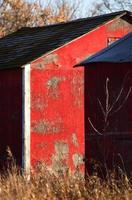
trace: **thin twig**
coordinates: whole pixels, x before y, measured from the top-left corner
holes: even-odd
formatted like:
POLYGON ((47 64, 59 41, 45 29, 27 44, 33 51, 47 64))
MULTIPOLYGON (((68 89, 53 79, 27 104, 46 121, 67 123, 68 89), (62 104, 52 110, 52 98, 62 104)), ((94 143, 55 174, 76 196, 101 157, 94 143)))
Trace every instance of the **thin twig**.
POLYGON ((94 126, 89 117, 88 120, 90 124, 94 130, 94 131, 100 135, 101 135, 103 134, 99 132, 94 126))
POLYGON ((127 73, 126 73, 125 77, 124 77, 122 85, 119 93, 116 99, 113 103, 111 107, 109 109, 109 114, 111 112, 115 105, 117 103, 121 96, 124 89, 124 87, 125 81, 128 76, 129 72, 127 73))
POLYGON ((132 88, 131 86, 124 100, 120 106, 114 111, 110 114, 112 115, 120 110, 123 106, 127 100, 131 92, 132 88))
POLYGON ((107 76, 106 83, 106 114, 108 112, 109 108, 109 89, 108 88, 109 78, 107 76))
POLYGON ((105 111, 101 102, 98 97, 97 99, 101 109, 104 116, 105 118, 105 111))

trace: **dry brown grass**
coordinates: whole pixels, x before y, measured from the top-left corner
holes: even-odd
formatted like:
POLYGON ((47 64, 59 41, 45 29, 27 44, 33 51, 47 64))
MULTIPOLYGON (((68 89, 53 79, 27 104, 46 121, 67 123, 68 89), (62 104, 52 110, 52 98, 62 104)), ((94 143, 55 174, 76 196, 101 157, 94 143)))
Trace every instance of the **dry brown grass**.
POLYGON ((74 200, 82 200, 86 199, 91 200, 132 200, 132 186, 127 177, 123 175, 119 179, 115 178, 114 172, 105 180, 100 179, 97 175, 89 176, 86 181, 80 176, 78 172, 74 174, 67 172, 65 175, 61 173, 59 175, 51 174, 45 167, 41 167, 38 171, 31 174, 31 178, 29 181, 26 176, 22 176, 14 166, 12 169, 7 171, 6 175, 0 175, 0 200, 59 200, 67 200, 65 199, 74 200))

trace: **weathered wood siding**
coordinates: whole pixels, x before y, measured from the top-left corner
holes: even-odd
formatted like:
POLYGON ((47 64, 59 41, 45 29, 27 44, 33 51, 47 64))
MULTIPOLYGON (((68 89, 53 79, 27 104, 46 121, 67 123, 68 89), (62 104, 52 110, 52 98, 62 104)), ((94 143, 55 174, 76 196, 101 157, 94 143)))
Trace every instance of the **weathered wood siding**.
POLYGON ((0 73, 0 168, 6 167, 6 165, 8 158, 7 148, 9 147, 15 160, 19 167, 20 165, 21 167, 22 155, 22 73, 21 69, 9 69, 5 70, 1 70, 0 73))

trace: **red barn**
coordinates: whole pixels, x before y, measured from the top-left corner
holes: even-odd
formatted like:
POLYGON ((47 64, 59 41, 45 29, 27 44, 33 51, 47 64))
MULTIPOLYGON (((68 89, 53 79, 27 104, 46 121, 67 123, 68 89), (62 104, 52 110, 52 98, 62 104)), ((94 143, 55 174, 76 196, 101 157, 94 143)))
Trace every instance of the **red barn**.
POLYGON ((85 154, 85 132, 87 122, 85 118, 84 85, 85 78, 84 69, 77 69, 72 67, 83 59, 105 47, 110 43, 118 39, 132 30, 132 20, 131 13, 126 11, 122 11, 89 18, 81 19, 70 22, 36 28, 24 28, 0 40, 0 90, 1 94, 0 103, 0 133, 1 137, 0 146, 0 157, 1 167, 6 164, 7 157, 5 152, 9 146, 17 164, 24 167, 27 171, 33 165, 42 161, 55 170, 64 169, 68 166, 72 169, 78 166, 84 168, 83 158, 85 154))
POLYGON ((86 153, 88 169, 92 171, 94 166, 95 160, 99 165, 99 170, 103 167, 110 169, 115 169, 119 168, 128 173, 129 175, 132 171, 132 104, 131 106, 132 98, 132 32, 122 38, 103 50, 87 59, 79 64, 86 67, 85 73, 87 77, 85 87, 85 94, 86 110, 85 114, 88 121, 87 125, 86 138, 87 143, 86 153), (90 162, 94 160, 94 163, 90 162))

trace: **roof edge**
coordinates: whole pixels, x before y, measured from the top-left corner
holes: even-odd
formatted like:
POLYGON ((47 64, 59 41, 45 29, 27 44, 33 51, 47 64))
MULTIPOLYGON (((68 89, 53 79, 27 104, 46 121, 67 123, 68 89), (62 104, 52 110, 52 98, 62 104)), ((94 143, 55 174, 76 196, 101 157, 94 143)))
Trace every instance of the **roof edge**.
POLYGON ((75 65, 74 67, 84 66, 88 65, 92 63, 116 63, 118 62, 106 61, 92 61, 93 59, 101 55, 106 53, 108 51, 114 48, 114 47, 128 39, 132 34, 132 32, 130 32, 124 36, 120 39, 116 41, 109 46, 104 48, 93 55, 92 55, 89 57, 88 57, 83 61, 75 65), (86 60, 88 60, 87 64, 86 62, 85 64, 86 60))
POLYGON ((95 19, 99 17, 114 15, 114 14, 116 15, 115 18, 118 17, 122 16, 126 14, 130 15, 131 17, 132 13, 132 12, 127 10, 119 10, 121 11, 117 11, 115 12, 109 13, 98 15, 92 17, 80 18, 73 20, 65 22, 56 23, 42 26, 34 27, 23 27, 14 32, 13 32, 9 34, 4 37, 0 38, 0 40, 4 39, 5 37, 9 37, 11 35, 15 34, 17 32, 28 30, 33 30, 34 28, 34 30, 39 28, 40 29, 52 27, 62 25, 66 25, 72 23, 74 23, 90 19, 95 19))
MULTIPOLYGON (((80 36, 76 38, 71 41, 68 42, 57 48, 45 53, 46 54, 43 54, 38 58, 35 59, 28 63, 31 63, 36 61, 41 57, 46 56, 63 47, 77 40, 78 39, 79 39, 90 33, 94 31, 105 24, 110 23, 110 22, 119 18, 127 14, 127 13, 131 13, 132 15, 132 12, 125 10, 123 11, 119 11, 122 12, 120 15, 116 16, 112 19, 108 20, 108 21, 103 23, 95 28, 88 32, 83 34, 80 36)), ((104 15, 100 15, 98 16, 102 16, 104 15)), ((73 66, 76 67, 76 66, 77 65, 73 66)), ((86 19, 88 18, 83 18, 86 19)), ((115 11, 114 13, 116 13, 115 11)), ((96 17, 98 17, 97 15, 96 17)), ((109 16, 109 13, 108 14, 109 16)))

